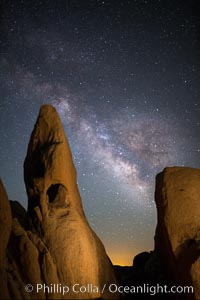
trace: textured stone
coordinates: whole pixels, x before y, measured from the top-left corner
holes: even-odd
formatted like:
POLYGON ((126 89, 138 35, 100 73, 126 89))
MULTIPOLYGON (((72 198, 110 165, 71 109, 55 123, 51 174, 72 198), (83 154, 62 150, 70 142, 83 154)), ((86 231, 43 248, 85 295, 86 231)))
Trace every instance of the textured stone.
POLYGON ((21 225, 24 229, 27 229, 27 213, 24 207, 17 201, 12 201, 10 200, 11 211, 12 213, 12 218, 16 218, 21 225))
MULTIPOLYGON (((40 237, 48 249, 57 267, 58 277, 60 283, 67 285, 71 287, 77 283, 86 286, 88 283, 102 288, 104 284, 116 283, 114 272, 111 262, 107 256, 103 245, 99 239, 89 226, 84 213, 81 200, 77 186, 76 171, 73 163, 70 149, 59 117, 55 109, 51 106, 45 105, 41 109, 29 143, 28 150, 24 165, 24 176, 28 198, 28 211, 32 224, 31 230, 38 233, 40 237)), ((116 296, 105 291, 104 295, 97 293, 90 292, 82 294, 69 293, 66 297, 73 298, 95 298, 102 297, 111 298, 116 296)))
MULTIPOLYGON (((59 116, 53 107, 45 105, 41 109, 31 137, 24 165, 24 176, 28 198, 28 215, 22 206, 16 201, 9 201, 3 185, 0 181, 0 289, 0 299, 28 299, 32 300, 41 299, 115 299, 119 298, 117 294, 110 294, 106 288, 104 293, 98 292, 94 287, 102 288, 104 284, 117 283, 112 265, 106 253, 102 243, 90 227, 84 213, 77 185, 76 172, 69 147, 59 116), (89 287, 85 293, 78 293, 70 292, 66 294, 41 291, 36 293, 36 284, 67 286, 71 289, 74 284, 89 287), (24 287, 28 284, 32 284, 34 288, 33 293, 27 293, 24 287)), ((151 253, 142 253, 135 258, 133 267, 116 268, 120 283, 124 285, 135 285, 148 282, 151 284, 194 285, 195 295, 183 295, 184 299, 190 300, 200 300, 200 180, 200 170, 185 168, 175 167, 166 169, 156 178, 156 202, 158 214, 158 222, 155 239, 155 250, 151 253)), ((138 299, 147 299, 148 295, 140 295, 138 299)), ((125 299, 132 299, 132 295, 126 294, 125 299)), ((182 299, 179 295, 175 295, 175 299, 182 299)), ((162 294, 161 299, 168 296, 162 294)))
MULTIPOLYGON (((182 284, 193 285, 195 290, 195 299, 200 299, 199 286, 200 288, 200 274, 199 270, 200 260, 200 170, 190 168, 176 167, 166 168, 162 173, 157 176, 156 185, 156 194, 155 192, 158 215, 158 222, 155 240, 156 248, 161 250, 162 255, 165 262, 165 267, 168 273, 168 277, 172 278, 174 274, 173 280, 182 284)), ((193 299, 193 295, 189 295, 187 299, 193 299)))
MULTIPOLYGON (((12 230, 8 246, 8 252, 10 264, 9 277, 10 278, 8 284, 11 284, 13 282, 12 294, 20 293, 20 299, 24 299, 27 296, 25 290, 25 284, 31 283, 34 287, 38 283, 42 283, 41 276, 40 263, 39 256, 39 252, 37 248, 30 239, 29 236, 31 233, 24 230, 16 218, 13 218, 12 230), (13 285, 15 281, 15 286, 13 285)), ((31 296, 35 299, 44 299, 41 294, 37 294, 34 289, 31 296)))

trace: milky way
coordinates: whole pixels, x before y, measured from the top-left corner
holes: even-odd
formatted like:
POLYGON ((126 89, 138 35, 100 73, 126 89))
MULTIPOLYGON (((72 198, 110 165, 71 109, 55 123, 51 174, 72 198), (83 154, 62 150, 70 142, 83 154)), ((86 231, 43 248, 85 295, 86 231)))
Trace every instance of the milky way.
POLYGON ((198 1, 177 1, 170 2, 155 0, 153 5, 149 0, 105 1, 37 1, 9 1, 3 3, 1 20, 2 24, 1 53, 0 63, 1 75, 0 130, 1 143, 0 152, 0 174, 11 199, 20 201, 27 208, 27 198, 23 182, 23 164, 29 139, 41 105, 45 103, 53 104, 60 116, 72 151, 74 163, 77 170, 77 179, 86 215, 91 226, 103 241, 107 251, 114 263, 131 264, 134 255, 144 250, 151 250, 154 246, 153 240, 156 223, 156 210, 154 200, 155 176, 167 166, 179 165, 183 166, 200 167, 200 113, 199 34, 200 22, 198 1))

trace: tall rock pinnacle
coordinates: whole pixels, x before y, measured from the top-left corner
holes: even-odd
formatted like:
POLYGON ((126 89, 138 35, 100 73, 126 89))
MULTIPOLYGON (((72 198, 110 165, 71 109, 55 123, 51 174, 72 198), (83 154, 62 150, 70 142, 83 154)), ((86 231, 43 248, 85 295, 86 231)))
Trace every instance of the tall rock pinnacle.
MULTIPOLYGON (((89 226, 84 213, 77 185, 76 172, 72 159, 72 155, 59 117, 56 111, 52 106, 46 105, 41 107, 40 112, 30 139, 27 155, 24 164, 24 177, 28 198, 28 211, 32 224, 32 231, 37 232, 48 249, 57 267, 59 282, 72 287, 75 284, 86 285, 91 284, 100 288, 107 283, 116 283, 115 277, 111 262, 107 256, 103 245, 99 239, 89 226)), ((90 291, 84 294, 74 293, 68 294, 69 299, 78 298, 96 298, 101 297, 110 298, 118 296, 105 291, 104 295, 90 291)))
POLYGON ((70 198, 70 205, 78 211, 80 215, 83 215, 82 206, 76 182, 76 171, 73 163, 70 149, 59 117, 56 111, 52 106, 45 105, 42 106, 29 143, 27 155, 24 164, 24 178, 28 195, 28 201, 29 213, 35 207, 40 206, 42 214, 44 217, 50 207, 54 212, 56 207, 66 210, 70 198), (63 197, 59 197, 62 193, 63 197), (48 196, 48 202, 46 200, 48 196))

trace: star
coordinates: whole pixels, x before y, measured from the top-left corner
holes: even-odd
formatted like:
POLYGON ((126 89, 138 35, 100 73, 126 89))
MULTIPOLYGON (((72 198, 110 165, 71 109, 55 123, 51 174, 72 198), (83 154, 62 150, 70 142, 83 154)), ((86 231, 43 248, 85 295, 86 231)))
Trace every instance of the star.
POLYGON ((158 0, 152 5, 151 1, 122 1, 118 4, 114 1, 71 1, 67 6, 65 1, 43 3, 36 0, 30 5, 24 1, 5 2, 2 6, 2 48, 0 62, 2 77, 0 111, 0 136, 1 140, 0 155, 0 175, 6 187, 10 199, 17 199, 27 208, 27 198, 23 181, 23 162, 26 154, 28 142, 41 105, 45 103, 53 105, 59 114, 70 145, 77 174, 77 180, 83 203, 84 211, 91 226, 102 240, 111 259, 115 263, 132 264, 133 256, 140 252, 154 247, 154 237, 156 222, 156 211, 154 199, 155 177, 165 166, 182 165, 199 168, 199 131, 200 121, 199 99, 200 93, 199 76, 199 6, 188 1, 173 1, 173 10, 169 2, 162 3, 158 0))

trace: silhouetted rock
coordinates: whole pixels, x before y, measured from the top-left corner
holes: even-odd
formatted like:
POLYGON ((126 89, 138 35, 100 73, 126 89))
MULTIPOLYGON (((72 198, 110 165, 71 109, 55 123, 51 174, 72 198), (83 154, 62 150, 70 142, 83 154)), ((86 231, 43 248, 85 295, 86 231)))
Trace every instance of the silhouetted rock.
MULTIPOLYGON (((162 287, 167 286, 168 291, 172 286, 194 286, 194 293, 178 293, 170 294, 170 299, 179 300, 200 300, 200 170, 190 168, 175 167, 171 168, 167 168, 161 173, 157 175, 156 182, 156 190, 155 194, 158 216, 158 221, 155 238, 155 250, 149 253, 143 252, 134 257, 133 267, 115 267, 118 280, 120 285, 127 285, 142 286, 146 284, 154 286, 158 284, 162 287)), ((151 294, 141 294, 133 295, 127 294, 124 299, 153 299, 151 294)), ((169 299, 169 293, 157 293, 153 298, 158 299, 169 299)))
MULTIPOLYGON (((145 299, 152 299, 152 296, 153 292, 147 291, 148 287, 153 286, 151 287, 155 287, 158 285, 163 286, 167 284, 167 280, 164 276, 163 272, 163 268, 159 253, 155 251, 149 252, 144 252, 137 254, 134 258, 133 262, 133 266, 115 266, 116 275, 120 285, 125 286, 129 286, 129 287, 133 286, 139 291, 133 294, 129 293, 123 295, 123 300, 135 299, 140 300, 145 299), (146 293, 144 291, 146 287, 146 293)), ((167 294, 160 292, 154 292, 153 299, 168 299, 167 294)), ((172 294, 170 299, 173 299, 172 294)))
MULTIPOLYGON (((158 215, 158 223, 156 231, 155 244, 157 249, 161 250, 162 259, 167 277, 177 284, 188 285, 193 285, 195 292, 195 299, 200 299, 200 170, 190 168, 176 167, 171 168, 167 168, 157 176, 156 181, 156 194, 155 192, 158 215)), ((194 295, 185 295, 185 299, 194 299, 194 295)))
POLYGON ((133 263, 133 267, 136 269, 142 268, 141 267, 142 265, 144 269, 146 263, 149 259, 150 257, 150 253, 148 252, 143 252, 138 254, 134 257, 133 263))

